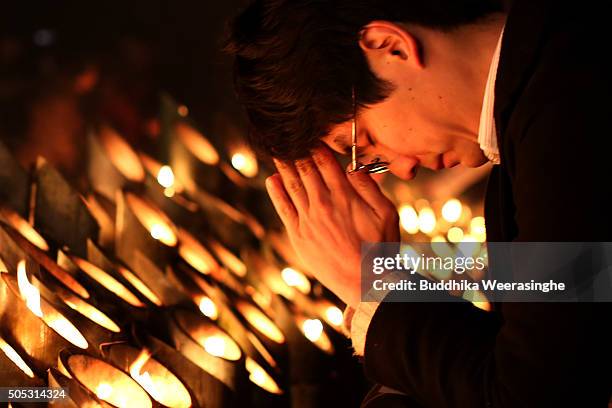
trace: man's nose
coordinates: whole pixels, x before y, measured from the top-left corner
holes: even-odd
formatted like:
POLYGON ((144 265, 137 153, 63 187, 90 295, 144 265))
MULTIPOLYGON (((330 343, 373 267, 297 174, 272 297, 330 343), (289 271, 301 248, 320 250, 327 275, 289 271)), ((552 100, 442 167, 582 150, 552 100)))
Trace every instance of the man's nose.
POLYGON ((419 159, 415 157, 399 156, 390 163, 389 168, 390 172, 400 179, 405 180, 409 180, 413 179, 416 175, 416 171, 419 164, 419 159))

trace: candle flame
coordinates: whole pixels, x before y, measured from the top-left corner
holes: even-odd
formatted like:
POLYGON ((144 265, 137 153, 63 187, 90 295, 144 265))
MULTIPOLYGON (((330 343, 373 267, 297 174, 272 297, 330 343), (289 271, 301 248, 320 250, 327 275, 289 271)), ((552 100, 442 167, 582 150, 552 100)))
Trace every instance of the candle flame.
POLYGON ((140 182, 144 180, 145 176, 145 171, 140 161, 138 156, 127 142, 112 128, 105 126, 101 130, 99 135, 101 143, 108 154, 109 159, 120 173, 131 181, 140 182))
POLYGON ((246 370, 249 372, 249 378, 252 382, 268 392, 275 394, 282 394, 282 390, 278 386, 272 378, 259 364, 249 357, 247 357, 245 363, 246 370))
POLYGON ((454 198, 447 201, 443 206, 441 210, 442 216, 445 220, 451 223, 458 221, 461 216, 462 210, 462 203, 458 199, 454 198))
POLYGON ((16 350, 7 343, 0 336, 0 348, 11 361, 29 377, 32 378, 35 376, 32 370, 16 351, 16 350))
POLYGON ((419 228, 423 233, 428 234, 432 233, 436 227, 436 219, 434 211, 428 207, 424 207, 419 213, 419 228))
POLYGON ((17 269, 17 274, 18 286, 21 296, 24 300, 26 302, 26 306, 37 316, 43 318, 43 313, 40 304, 40 291, 28 281, 25 264, 25 260, 21 260, 18 264, 17 269))
POLYGON ((184 229, 179 229, 178 234, 180 242, 179 247, 179 255, 197 271, 203 274, 208 274, 217 269, 219 265, 210 252, 194 237, 184 229))
POLYGON ((78 312, 99 325, 113 332, 117 333, 121 331, 121 330, 117 324, 105 314, 92 305, 75 296, 67 295, 65 296, 60 296, 69 307, 78 312))
POLYGON ((292 268, 287 267, 281 271, 281 275, 283 279, 288 286, 294 287, 298 290, 304 294, 308 294, 310 292, 311 288, 310 282, 306 276, 302 273, 292 268))
POLYGON ((127 194, 126 199, 129 205, 140 222, 149 232, 153 238, 168 246, 172 247, 177 244, 177 238, 169 220, 164 216, 162 212, 157 209, 151 204, 140 198, 132 194, 127 194))
POLYGON ((400 223, 403 229, 410 234, 416 234, 419 230, 419 218, 417 213, 415 209, 409 204, 405 204, 400 207, 399 212, 400 219, 400 223))
POLYGON ((215 304, 210 298, 206 296, 202 296, 199 302, 199 308, 202 313, 206 316, 213 320, 216 320, 218 316, 218 310, 215 304))
POLYGON ((95 392, 96 395, 99 399, 104 400, 108 399, 111 395, 113 391, 112 387, 109 383, 103 382, 96 387, 95 392))
POLYGON ((245 302, 239 302, 236 306, 240 312, 251 325, 259 332, 271 340, 279 344, 284 343, 285 337, 276 324, 271 320, 262 312, 254 306, 245 302))
POLYGON ((151 353, 147 349, 143 349, 134 362, 129 366, 129 372, 133 379, 137 381, 153 398, 159 401, 162 397, 158 393, 154 385, 150 375, 148 371, 144 371, 144 373, 141 373, 142 369, 151 356, 151 353))
POLYGON ((248 152, 237 152, 231 156, 231 163, 233 167, 245 176, 251 178, 256 176, 258 172, 258 165, 256 160, 252 153, 248 152))
POLYGON ((205 339, 203 343, 204 349, 210 354, 217 357, 223 357, 226 353, 226 346, 225 339, 221 337, 217 336, 212 336, 205 339))
POLYGON ((159 184, 165 188, 171 188, 174 184, 175 178, 174 174, 172 170, 169 166, 165 165, 160 168, 158 173, 157 176, 157 180, 159 184))
POLYGON ((319 319, 306 319, 303 323, 302 327, 304 334, 310 341, 315 342, 320 339, 323 332, 323 325, 319 319))
POLYGON ((330 306, 325 310, 325 315, 327 319, 332 325, 337 326, 341 326, 343 322, 343 313, 338 307, 334 306, 330 306))
POLYGON ((245 277, 247 273, 247 267, 241 260, 222 245, 216 241, 212 240, 209 243, 211 248, 214 252, 227 268, 228 268, 235 274, 240 277, 245 277))
POLYGON ((122 276, 149 300, 153 303, 158 306, 164 305, 157 295, 151 291, 147 285, 135 275, 127 269, 120 266, 118 270, 122 276))
POLYGON ((45 240, 32 226, 16 212, 7 208, 0 208, 0 215, 4 217, 9 224, 14 228, 25 238, 32 244, 44 251, 49 251, 49 246, 45 240))

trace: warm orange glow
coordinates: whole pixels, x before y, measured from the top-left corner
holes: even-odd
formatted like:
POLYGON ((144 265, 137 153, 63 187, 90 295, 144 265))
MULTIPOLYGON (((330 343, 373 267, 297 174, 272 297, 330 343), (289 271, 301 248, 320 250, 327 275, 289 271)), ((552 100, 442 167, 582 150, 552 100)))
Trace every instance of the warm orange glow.
POLYGON ((49 251, 49 246, 43 237, 24 219, 16 212, 7 208, 0 208, 0 215, 14 228, 25 238, 31 243, 43 251, 49 251))
POLYGON ((160 185, 166 188, 169 188, 174 186, 175 178, 174 174, 170 166, 165 165, 160 168, 158 173, 157 176, 157 180, 160 185))
POLYGON ((189 110, 186 105, 181 105, 177 107, 177 112, 180 116, 185 117, 189 114, 189 110))
POLYGON ((456 242, 461 242, 464 237, 464 231, 459 227, 452 227, 448 230, 447 234, 448 240, 450 242, 458 243, 456 242))
POLYGON ((10 360, 21 370, 30 378, 34 378, 35 376, 32 370, 17 352, 14 348, 7 343, 4 339, 0 337, 0 350, 4 352, 4 353, 8 358, 10 360))
POLYGON ((292 268, 286 267, 281 271, 281 275, 285 283, 289 286, 294 287, 298 290, 304 294, 310 293, 311 287, 310 281, 308 279, 304 274, 292 268))
POLYGON ((151 359, 151 354, 147 349, 143 349, 134 362, 130 365, 129 370, 131 377, 135 380, 157 401, 168 407, 176 408, 191 407, 191 398, 184 386, 175 376, 170 374, 165 368, 155 360, 151 359), (147 370, 143 371, 146 363, 150 371, 156 368, 153 375, 147 370), (154 375, 160 371, 165 371, 166 375, 154 375))
POLYGON ((25 261, 21 260, 18 264, 17 273, 17 278, 20 295, 28 307, 33 313, 44 321, 46 325, 52 329, 58 334, 76 346, 84 349, 88 348, 88 343, 78 329, 52 306, 40 297, 40 291, 28 281, 25 265, 25 261))
POLYGON ((92 305, 75 296, 69 295, 60 296, 63 301, 71 308, 101 326, 113 332, 117 333, 121 331, 118 325, 111 319, 108 316, 92 305))
POLYGON ((128 303, 136 307, 144 307, 145 305, 130 291, 122 284, 109 274, 98 267, 83 259, 74 256, 70 258, 81 270, 112 292, 128 303))
POLYGON ((486 235, 485 220, 483 216, 478 216, 473 218, 470 222, 470 235, 474 236, 475 240, 479 242, 486 242, 486 235))
POLYGON ((484 294, 480 291, 465 291, 462 297, 466 300, 470 301, 475 306, 483 310, 487 311, 491 311, 491 305, 484 294))
POLYGON ((198 302, 199 309, 203 314, 213 320, 216 320, 218 317, 218 310, 214 302, 210 298, 206 296, 202 296, 198 302))
POLYGON ((240 359, 242 353, 239 347, 231 337, 230 337, 224 332, 214 326, 211 326, 206 329, 204 333, 196 337, 196 339, 201 346, 210 354, 216 357, 219 357, 231 361, 236 361, 240 359))
POLYGON ((216 165, 219 161, 219 156, 213 145, 199 132, 192 127, 184 123, 178 123, 175 128, 176 135, 187 148, 201 161, 210 165, 216 165))
POLYGON ((333 351, 333 347, 329 338, 325 332, 322 324, 319 319, 309 319, 302 317, 297 317, 296 321, 300 330, 308 340, 309 340, 319 348, 325 352, 331 354, 333 351))
POLYGON ((145 179, 145 172, 138 156, 126 141, 112 128, 105 126, 100 130, 99 137, 102 144, 107 153, 110 160, 113 164, 121 173, 125 177, 130 181, 141 182, 145 179))
POLYGON ((17 269, 17 274, 18 286, 21 296, 24 300, 26 302, 26 306, 38 317, 42 317, 43 315, 40 304, 41 299, 39 290, 34 286, 30 283, 27 277, 25 265, 25 260, 21 260, 18 264, 17 269))
POLYGON ((251 178, 256 176, 258 172, 258 164, 256 159, 253 153, 249 151, 244 150, 239 152, 234 153, 231 158, 231 163, 233 167, 245 176, 251 178))
POLYGON ((209 244, 212 250, 226 267, 230 269, 233 273, 240 277, 246 276, 247 272, 247 268, 245 264, 236 256, 232 253, 226 248, 215 240, 210 240, 209 244))
POLYGON ((158 306, 162 306, 164 304, 162 302, 156 294, 152 292, 149 288, 144 282, 131 272, 125 268, 120 266, 118 269, 119 273, 135 288, 150 301, 154 304, 158 306))
POLYGON ((207 249, 194 237, 184 229, 179 229, 178 233, 179 241, 179 255, 190 265, 199 272, 203 274, 208 274, 217 269, 219 266, 217 262, 207 249))
POLYGON ((165 215, 151 204, 140 198, 132 194, 128 193, 126 196, 126 201, 140 222, 150 233, 153 238, 168 246, 172 247, 177 244, 177 238, 172 225, 165 215))
POLYGON ((429 234, 435 231, 436 225, 436 217, 434 211, 429 207, 425 207, 420 210, 419 215, 419 228, 424 234, 429 234))
POLYGON ((457 199, 454 198, 447 201, 442 207, 441 212, 443 219, 450 223, 454 223, 454 222, 458 221, 461 216, 462 210, 462 203, 457 199))
POLYGON ((184 191, 183 185, 177 180, 172 169, 168 166, 164 165, 147 155, 141 153, 139 156, 148 173, 155 177, 160 185, 164 188, 164 194, 168 197, 173 197, 175 193, 184 191))
POLYGON ((341 326, 343 322, 343 312, 337 307, 332 305, 332 306, 327 307, 325 311, 325 317, 326 319, 331 325, 336 326, 341 326))
POLYGON ((152 408, 152 402, 145 390, 133 379, 129 375, 109 364, 97 358, 85 355, 78 354, 69 356, 67 363, 70 373, 85 387, 95 393, 98 398, 116 407, 127 408, 137 407, 142 408, 152 408))
POLYGON ((242 301, 237 301, 236 306, 239 311, 252 326, 259 332, 271 340, 279 344, 284 343, 285 339, 284 335, 275 323, 271 320, 262 312, 254 306, 249 303, 242 301))
POLYGON ((416 234, 419 230, 419 218, 417 212, 410 204, 406 204, 399 207, 400 224, 405 231, 410 234, 416 234))
POLYGON ((277 384, 273 379, 259 364, 249 357, 247 357, 245 363, 246 370, 249 374, 249 378, 252 382, 268 392, 275 394, 281 394, 283 393, 277 384))

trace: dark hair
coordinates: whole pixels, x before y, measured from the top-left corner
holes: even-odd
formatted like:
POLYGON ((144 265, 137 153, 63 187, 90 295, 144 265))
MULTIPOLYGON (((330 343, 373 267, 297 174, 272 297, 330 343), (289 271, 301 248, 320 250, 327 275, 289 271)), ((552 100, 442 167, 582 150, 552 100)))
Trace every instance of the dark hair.
POLYGON ((333 126, 351 119, 353 115, 351 87, 355 87, 358 107, 362 107, 383 101, 393 90, 392 84, 375 76, 358 44, 359 31, 372 20, 380 20, 417 24, 441 30, 451 30, 462 25, 472 23, 503 8, 498 0, 255 0, 231 24, 225 51, 234 56, 234 81, 239 100, 244 105, 250 122, 249 139, 252 146, 259 151, 286 160, 304 157, 333 126))

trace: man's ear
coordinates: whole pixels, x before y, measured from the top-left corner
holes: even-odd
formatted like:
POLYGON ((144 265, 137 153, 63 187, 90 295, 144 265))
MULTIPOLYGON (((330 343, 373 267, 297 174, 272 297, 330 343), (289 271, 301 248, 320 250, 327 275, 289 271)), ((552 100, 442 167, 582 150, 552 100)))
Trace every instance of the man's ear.
POLYGON ((404 62, 409 64, 417 68, 424 68, 423 61, 419 44, 415 37, 406 31, 400 25, 385 21, 372 21, 361 30, 359 44, 370 62, 383 60, 387 63, 391 61, 404 62))

